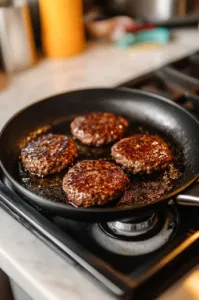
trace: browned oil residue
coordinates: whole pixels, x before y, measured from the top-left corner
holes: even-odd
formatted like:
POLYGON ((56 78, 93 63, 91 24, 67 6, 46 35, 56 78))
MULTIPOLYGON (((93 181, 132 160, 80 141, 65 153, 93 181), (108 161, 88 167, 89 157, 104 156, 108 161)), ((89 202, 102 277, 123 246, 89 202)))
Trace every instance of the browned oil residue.
POLYGON ((159 200, 171 191, 177 184, 178 179, 183 175, 173 164, 170 164, 168 168, 164 171, 157 174, 141 176, 132 178, 131 183, 129 187, 126 191, 123 196, 116 205, 118 207, 127 207, 133 204, 145 204, 154 202, 159 200))
MULTIPOLYGON (((166 170, 153 173, 154 174, 140 175, 132 175, 124 170, 129 176, 131 183, 128 189, 125 193, 122 198, 112 202, 108 207, 128 207, 135 204, 146 203, 151 203, 160 199, 174 189, 180 182, 180 180, 184 171, 184 161, 182 151, 174 144, 170 140, 159 134, 165 141, 168 144, 172 154, 173 161, 166 170)), ((31 174, 23 168, 23 167, 19 161, 19 181, 25 188, 38 195, 52 201, 70 204, 62 188, 62 180, 68 169, 66 169, 58 173, 51 175, 42 178, 31 174)), ((101 159, 112 160, 110 153, 112 144, 104 147, 92 147, 86 146, 77 141, 76 141, 78 149, 78 157, 75 163, 82 160, 89 159, 101 159)), ((132 124, 127 133, 127 136, 137 133, 144 133, 149 132, 149 129, 145 129, 138 124, 132 124)), ((68 130, 70 124, 65 124, 60 127, 52 129, 52 133, 65 134, 69 137, 72 137, 68 130)), ((152 134, 157 134, 159 133, 150 130, 152 134)))

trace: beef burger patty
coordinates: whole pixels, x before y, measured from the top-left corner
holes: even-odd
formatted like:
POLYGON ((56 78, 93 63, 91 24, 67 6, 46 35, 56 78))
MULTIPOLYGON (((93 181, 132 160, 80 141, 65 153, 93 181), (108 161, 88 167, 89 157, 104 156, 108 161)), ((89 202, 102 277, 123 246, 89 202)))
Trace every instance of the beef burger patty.
POLYGON ((128 126, 128 121, 120 116, 115 116, 114 114, 105 112, 106 113, 100 112, 93 112, 95 113, 90 113, 84 116, 80 116, 74 119, 74 120, 71 124, 71 130, 73 135, 79 140, 83 143, 89 145, 100 146, 114 141, 123 137, 125 131, 128 126))
POLYGON ((63 135, 59 135, 48 133, 50 134, 44 134, 28 142, 26 146, 21 150, 21 159, 23 164, 25 168, 32 173, 42 176, 55 173, 60 171, 72 163, 77 156, 77 148, 75 142, 71 139, 63 135))
POLYGON ((123 166, 131 172, 135 174, 140 173, 145 173, 149 174, 154 171, 163 169, 167 167, 172 160, 172 157, 169 149, 166 143, 159 137, 155 135, 141 134, 136 134, 136 135, 123 139, 118 142, 112 146, 111 153, 113 157, 117 163, 123 166))
POLYGON ((65 176, 63 180, 63 189, 66 193, 69 200, 77 206, 89 207, 96 205, 103 205, 118 197, 122 196, 129 182, 128 178, 122 170, 121 168, 107 161, 99 160, 86 160, 80 162, 73 166, 65 176))

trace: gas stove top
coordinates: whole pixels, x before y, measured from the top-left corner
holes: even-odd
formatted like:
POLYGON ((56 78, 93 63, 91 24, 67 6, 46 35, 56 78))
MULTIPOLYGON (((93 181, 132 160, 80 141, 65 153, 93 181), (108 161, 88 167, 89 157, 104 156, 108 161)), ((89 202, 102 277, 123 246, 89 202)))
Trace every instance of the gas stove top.
MULTIPOLYGON (((0 194, 0 205, 20 222, 66 259, 79 266, 91 274, 105 288, 117 298, 128 299, 145 299, 147 293, 147 299, 154 299, 184 275, 199 262, 199 208, 178 206, 171 198, 170 203, 159 210, 149 214, 140 215, 133 218, 102 223, 91 223, 66 219, 59 217, 52 217, 38 207, 33 207, 24 201, 12 189, 13 199, 9 201, 0 194)), ((199 119, 199 52, 151 73, 119 86, 131 89, 140 89, 160 94, 171 99, 189 111, 199 119)), ((10 183, 4 177, 4 184, 12 190, 10 183)), ((199 183, 198 185, 198 196, 199 194, 199 183)))

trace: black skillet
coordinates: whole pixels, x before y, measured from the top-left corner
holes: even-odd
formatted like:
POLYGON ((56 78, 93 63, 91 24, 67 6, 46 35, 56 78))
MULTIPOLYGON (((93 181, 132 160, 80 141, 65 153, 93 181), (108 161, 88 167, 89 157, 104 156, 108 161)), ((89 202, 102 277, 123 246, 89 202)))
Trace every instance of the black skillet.
MULTIPOLYGON (((15 115, 4 127, 1 133, 0 140, 0 161, 3 172, 17 192, 27 201, 40 207, 52 214, 77 219, 96 220, 94 221, 123 218, 135 215, 141 211, 149 212, 174 197, 183 203, 188 204, 193 200, 197 202, 197 197, 187 196, 188 192, 184 195, 180 194, 184 190, 196 180, 199 174, 199 122, 181 107, 169 100, 158 95, 141 91, 122 89, 103 89, 95 89, 81 90, 57 95, 36 103, 26 108, 15 115), (53 132, 67 133, 71 121, 75 116, 94 111, 108 111, 126 117, 130 123, 130 128, 134 124, 140 124, 147 128, 152 128, 159 134, 171 140, 182 153, 184 163, 183 174, 178 183, 171 192, 159 200, 152 203, 136 204, 129 207, 117 207, 113 205, 109 207, 77 208, 68 203, 64 204, 48 199, 30 191, 23 186, 19 174, 19 164, 20 148, 27 140, 27 138, 41 132, 46 129, 53 132)), ((194 191, 194 184, 191 186, 194 191)))

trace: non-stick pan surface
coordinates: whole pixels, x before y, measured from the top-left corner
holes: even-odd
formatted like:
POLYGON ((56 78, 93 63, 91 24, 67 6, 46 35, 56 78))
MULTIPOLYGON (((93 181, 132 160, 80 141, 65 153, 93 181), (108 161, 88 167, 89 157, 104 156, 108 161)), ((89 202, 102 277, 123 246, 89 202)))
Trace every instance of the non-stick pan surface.
MULTIPOLYGON (((141 210, 148 211, 161 204, 190 185, 199 176, 199 123, 187 112, 182 108, 171 101, 160 96, 145 92, 133 90, 119 89, 91 89, 87 90, 81 90, 58 95, 36 103, 24 109, 14 116, 5 126, 2 131, 0 138, 0 160, 3 171, 17 191, 27 200, 32 204, 36 204, 40 207, 53 214, 72 218, 92 220, 113 219, 132 216, 141 210), (43 179, 33 178, 27 174, 19 164, 20 149, 29 139, 42 132, 52 132, 70 135, 69 125, 73 118, 79 115, 97 111, 108 111, 126 117, 130 124, 127 136, 139 130, 146 131, 158 134, 170 144, 177 158, 176 162, 182 174, 171 190, 158 200, 150 202, 141 201, 127 206, 118 206, 114 202, 110 206, 87 208, 77 208, 68 203, 61 203, 58 198, 66 197, 59 187, 62 177, 67 171, 66 169, 58 175, 48 177, 43 179)), ((103 148, 90 148, 85 146, 78 144, 80 155, 79 159, 92 159, 101 158, 110 159, 110 146, 103 148)))

